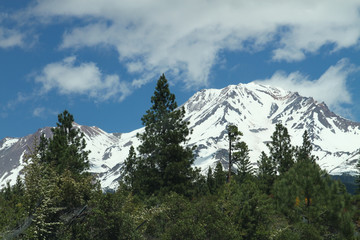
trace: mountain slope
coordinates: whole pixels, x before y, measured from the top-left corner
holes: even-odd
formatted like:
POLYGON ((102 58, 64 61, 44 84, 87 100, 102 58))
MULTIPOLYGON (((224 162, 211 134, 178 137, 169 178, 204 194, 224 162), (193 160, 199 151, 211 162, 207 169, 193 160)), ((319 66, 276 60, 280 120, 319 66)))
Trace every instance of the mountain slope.
MULTIPOLYGON (((267 152, 266 143, 271 140, 271 136, 275 128, 275 124, 280 122, 287 127, 292 138, 293 145, 300 145, 302 141, 302 133, 307 129, 314 145, 314 154, 319 157, 318 164, 332 174, 351 173, 356 173, 355 167, 358 157, 358 142, 360 142, 360 123, 353 122, 336 115, 323 103, 319 103, 312 98, 303 97, 298 94, 281 89, 254 83, 233 85, 221 89, 209 89, 200 91, 193 95, 184 105, 186 112, 186 120, 190 121, 190 128, 194 131, 188 144, 197 146, 195 165, 206 171, 209 166, 214 166, 218 160, 226 167, 228 152, 226 127, 229 123, 237 125, 244 135, 242 139, 249 145, 251 160, 255 166, 262 150, 267 152)), ((104 188, 108 187, 115 188, 120 175, 120 168, 127 155, 131 145, 138 146, 139 142, 135 135, 144 129, 139 129, 126 134, 108 133, 96 127, 90 127, 74 124, 84 132, 88 150, 91 150, 90 158, 91 166, 90 172, 97 174, 104 188)), ((28 146, 32 146, 34 137, 44 133, 49 137, 51 136, 50 128, 44 128, 31 135, 21 138, 6 138, 0 141, 0 186, 5 184, 9 180, 14 183, 16 177, 22 169, 24 156, 28 146)))

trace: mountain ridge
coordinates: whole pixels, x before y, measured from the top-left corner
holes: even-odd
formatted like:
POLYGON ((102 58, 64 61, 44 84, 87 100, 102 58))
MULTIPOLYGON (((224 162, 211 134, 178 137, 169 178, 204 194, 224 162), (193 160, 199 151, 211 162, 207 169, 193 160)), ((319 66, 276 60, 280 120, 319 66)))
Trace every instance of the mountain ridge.
MULTIPOLYGON (((354 175, 357 171, 355 167, 359 153, 356 143, 360 141, 360 124, 336 115, 322 102, 318 102, 311 97, 303 97, 296 92, 292 92, 279 88, 252 82, 247 84, 231 85, 221 89, 204 89, 197 92, 182 105, 186 110, 185 120, 190 122, 189 127, 193 132, 187 144, 191 146, 196 145, 194 165, 200 167, 204 173, 209 166, 214 166, 219 160, 227 168, 227 142, 226 125, 235 124, 243 134, 242 140, 246 142, 251 150, 250 159, 255 167, 261 151, 267 152, 266 143, 270 141, 276 123, 280 123, 287 127, 292 138, 292 145, 301 145, 303 131, 308 130, 314 149, 314 154, 319 158, 318 164, 332 174, 350 173, 354 175)), ((87 144, 87 150, 91 150, 89 157, 91 165, 90 171, 98 176, 103 188, 115 188, 120 175, 120 168, 128 153, 131 145, 135 147, 141 144, 135 135, 143 130, 143 127, 128 133, 108 133, 98 127, 83 126, 76 123, 73 126, 79 128, 84 133, 87 144)), ((33 145, 33 139, 43 133, 50 137, 51 133, 50 127, 45 127, 30 135, 20 138, 5 138, 0 141, 0 187, 10 180, 14 183, 15 175, 19 174, 23 165, 23 160, 27 147, 33 145)))

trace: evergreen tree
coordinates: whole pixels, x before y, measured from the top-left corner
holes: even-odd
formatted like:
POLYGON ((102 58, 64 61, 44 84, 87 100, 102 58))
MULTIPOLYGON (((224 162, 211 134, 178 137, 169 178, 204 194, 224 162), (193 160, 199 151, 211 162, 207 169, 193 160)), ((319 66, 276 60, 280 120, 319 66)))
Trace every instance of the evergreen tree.
POLYGON ((311 154, 312 150, 312 146, 310 138, 307 131, 305 129, 303 136, 303 142, 301 147, 297 149, 297 153, 296 155, 297 161, 309 161, 314 163, 316 162, 316 158, 315 156, 311 154))
MULTIPOLYGON (((228 154, 229 152, 228 161, 228 174, 227 181, 230 182, 232 173, 232 169, 233 163, 237 160, 233 159, 233 150, 235 146, 239 147, 238 143, 240 139, 240 136, 242 136, 242 133, 238 130, 237 126, 231 124, 227 126, 228 138, 229 143, 229 147, 228 154)), ((239 158, 239 153, 238 156, 239 158)))
POLYGON ((273 216, 273 209, 269 197, 260 192, 256 183, 252 181, 245 181, 240 184, 236 183, 233 181, 223 187, 219 200, 219 205, 223 210, 224 218, 228 219, 228 224, 235 228, 240 235, 234 239, 267 239, 270 234, 270 221, 273 216))
POLYGON ((276 167, 273 161, 263 152, 262 151, 260 158, 261 159, 257 162, 258 166, 258 175, 261 187, 261 188, 266 194, 270 194, 270 191, 274 183, 276 176, 276 167))
POLYGON ((26 232, 26 236, 31 239, 50 239, 55 237, 56 229, 62 224, 59 218, 59 212, 65 208, 60 207, 60 192, 58 184, 60 178, 58 174, 51 165, 45 164, 40 160, 38 147, 36 145, 34 152, 28 155, 26 159, 27 164, 24 169, 24 180, 26 188, 24 194, 26 201, 25 203, 27 207, 28 213, 32 220, 31 226, 26 232))
POLYGON ((58 120, 57 127, 52 129, 53 135, 52 139, 47 140, 46 138, 42 137, 40 140, 39 152, 40 150, 41 161, 50 164, 55 167, 58 173, 61 174, 66 170, 72 171, 71 172, 76 175, 79 175, 89 168, 89 164, 88 157, 89 151, 85 151, 86 143, 84 138, 84 134, 77 128, 73 126, 74 120, 73 116, 66 109, 64 112, 58 115, 58 120))
POLYGON ((127 186, 131 189, 132 187, 133 189, 135 188, 134 184, 136 177, 135 175, 136 171, 136 164, 137 158, 135 150, 133 146, 131 146, 129 152, 128 156, 124 162, 123 169, 123 180, 126 186, 127 186))
POLYGON ((240 182, 242 182, 247 178, 253 174, 253 168, 250 161, 249 153, 249 149, 246 143, 242 141, 236 144, 234 148, 235 148, 235 152, 233 154, 233 160, 235 163, 237 167, 237 177, 240 182))
POLYGON ((213 194, 215 191, 215 180, 213 172, 211 167, 209 167, 208 170, 206 181, 208 188, 210 193, 213 194))
POLYGON ((301 161, 296 163, 289 171, 283 174, 282 178, 278 179, 274 185, 273 192, 278 211, 284 213, 292 224, 303 222, 312 225, 323 236, 327 235, 329 239, 352 239, 354 232, 354 227, 351 221, 351 217, 349 197, 344 188, 340 183, 331 179, 329 175, 316 164, 309 161, 301 161))
POLYGON ((291 144, 291 140, 286 127, 284 127, 281 123, 277 123, 279 124, 276 124, 276 128, 272 136, 271 137, 272 141, 266 145, 268 146, 270 153, 270 158, 274 163, 276 167, 277 171, 280 175, 284 173, 290 169, 294 163, 294 149, 291 144))
POLYGON ((185 146, 189 139, 188 137, 191 132, 188 127, 189 123, 184 120, 185 111, 184 107, 178 108, 175 99, 175 95, 170 92, 167 80, 164 74, 158 79, 154 94, 151 98, 152 106, 141 119, 146 131, 137 135, 142 144, 138 147, 139 155, 136 170, 142 177, 140 185, 145 194, 151 195, 160 191, 166 192, 173 191, 182 194, 188 195, 197 173, 192 167, 194 160, 193 152, 194 148, 186 147, 185 146))
POLYGON ((65 110, 59 117, 59 122, 56 128, 52 129, 53 133, 53 138, 47 139, 43 136, 40 137, 40 143, 38 146, 36 138, 34 150, 26 156, 26 165, 23 170, 24 176, 24 185, 22 193, 18 193, 24 196, 20 204, 28 211, 21 222, 19 228, 9 233, 14 237, 20 236, 26 239, 59 239, 59 233, 61 236, 61 228, 66 221, 60 217, 67 212, 72 211, 81 206, 84 206, 90 198, 95 186, 92 182, 93 178, 85 170, 90 166, 87 159, 88 153, 85 149, 85 141, 79 129, 72 128, 73 116, 65 110))
POLYGON ((221 162, 218 162, 216 165, 214 172, 215 187, 216 190, 220 188, 220 187, 226 183, 227 176, 226 172, 223 171, 223 168, 221 162))

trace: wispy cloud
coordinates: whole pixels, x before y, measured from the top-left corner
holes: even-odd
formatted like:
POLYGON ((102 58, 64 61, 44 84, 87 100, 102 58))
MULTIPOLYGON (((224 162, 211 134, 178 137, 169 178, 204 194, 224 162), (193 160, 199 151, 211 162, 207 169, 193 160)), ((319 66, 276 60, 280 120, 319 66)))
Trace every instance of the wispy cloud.
POLYGON ((76 63, 76 56, 72 56, 66 58, 61 61, 49 64, 45 66, 39 75, 35 76, 35 81, 41 84, 41 93, 47 93, 52 90, 56 90, 60 94, 65 95, 74 94, 85 95, 89 96, 97 101, 103 101, 111 99, 115 99, 119 101, 123 100, 131 92, 126 83, 121 82, 118 75, 107 75, 102 73, 95 63, 91 62, 81 63, 76 63))
POLYGON ((0 27, 0 48, 6 48, 18 46, 23 46, 23 38, 24 38, 23 34, 16 30, 0 27))
POLYGON ((33 109, 32 115, 35 117, 41 118, 45 118, 50 115, 56 115, 60 112, 59 111, 55 111, 51 109, 44 107, 35 107, 37 108, 33 109))
POLYGON ((33 116, 38 117, 44 116, 43 115, 45 111, 45 108, 43 107, 38 107, 34 109, 33 112, 33 116))
POLYGON ((252 51, 259 51, 266 47, 270 47, 273 51, 272 59, 278 61, 299 61, 305 59, 308 54, 316 54, 325 44, 333 51, 358 45, 360 34, 360 19, 359 12, 360 2, 355 0, 344 1, 334 0, 269 1, 265 0, 253 1, 244 0, 234 1, 208 1, 202 0, 196 1, 186 0, 182 1, 108 0, 99 1, 93 0, 39 0, 29 11, 32 15, 49 20, 54 19, 58 22, 58 16, 65 19, 74 18, 84 21, 78 26, 69 29, 64 33, 61 48, 77 48, 107 45, 115 48, 119 55, 119 61, 125 65, 130 73, 136 73, 141 76, 134 81, 133 85, 140 86, 148 81, 150 74, 154 73, 158 75, 163 72, 176 76, 183 81, 187 87, 207 86, 211 68, 220 61, 219 52, 223 50, 252 51))
POLYGON ((346 59, 342 59, 334 65, 330 67, 317 79, 311 79, 299 72, 286 73, 281 71, 276 72, 273 76, 268 79, 257 80, 257 82, 267 85, 280 87, 295 92, 299 92, 300 95, 308 97, 313 97, 319 101, 324 101, 333 110, 341 114, 349 115, 346 109, 341 106, 344 104, 352 104, 352 98, 346 83, 349 75, 359 70, 359 68, 352 64, 346 59))

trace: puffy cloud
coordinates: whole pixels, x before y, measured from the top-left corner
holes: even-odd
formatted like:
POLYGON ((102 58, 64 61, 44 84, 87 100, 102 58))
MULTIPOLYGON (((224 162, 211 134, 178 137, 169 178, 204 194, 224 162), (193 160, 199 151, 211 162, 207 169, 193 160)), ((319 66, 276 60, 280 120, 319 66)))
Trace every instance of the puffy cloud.
POLYGON ((74 48, 89 47, 99 45, 108 45, 116 48, 119 55, 119 60, 127 66, 129 72, 142 75, 132 85, 139 86, 147 82, 151 73, 159 74, 163 72, 172 73, 184 81, 188 87, 207 85, 211 69, 219 60, 219 53, 223 50, 259 51, 265 47, 271 47, 273 51, 273 60, 280 61, 296 61, 303 60, 308 53, 315 54, 325 45, 330 46, 331 51, 358 45, 360 34, 360 19, 359 12, 360 2, 356 0, 343 1, 339 0, 308 0, 290 1, 276 0, 272 1, 264 0, 253 1, 245 0, 223 1, 190 0, 176 1, 158 0, 160 1, 132 0, 105 0, 101 1, 93 0, 38 0, 36 5, 30 9, 31 13, 50 20, 54 17, 75 18, 84 20, 81 25, 68 30, 63 36, 62 48, 74 48))
POLYGON ((287 74, 285 72, 277 71, 270 79, 257 80, 257 82, 264 84, 278 87, 298 93, 303 96, 310 97, 315 97, 316 100, 325 102, 333 110, 346 115, 346 110, 341 106, 344 104, 348 104, 352 103, 351 94, 346 84, 347 79, 350 74, 356 71, 359 71, 359 68, 350 63, 347 59, 342 59, 334 65, 330 67, 317 79, 311 79, 299 72, 294 72, 287 74))
POLYGON ((130 91, 126 83, 120 81, 117 75, 104 75, 95 64, 91 62, 87 63, 76 64, 76 59, 75 55, 70 57, 66 58, 59 62, 51 63, 45 66, 40 74, 35 77, 35 81, 42 84, 42 92, 46 93, 54 89, 58 90, 59 93, 64 95, 75 94, 87 95, 99 101, 107 100, 111 98, 116 98, 120 101, 124 99, 130 92, 130 91))

